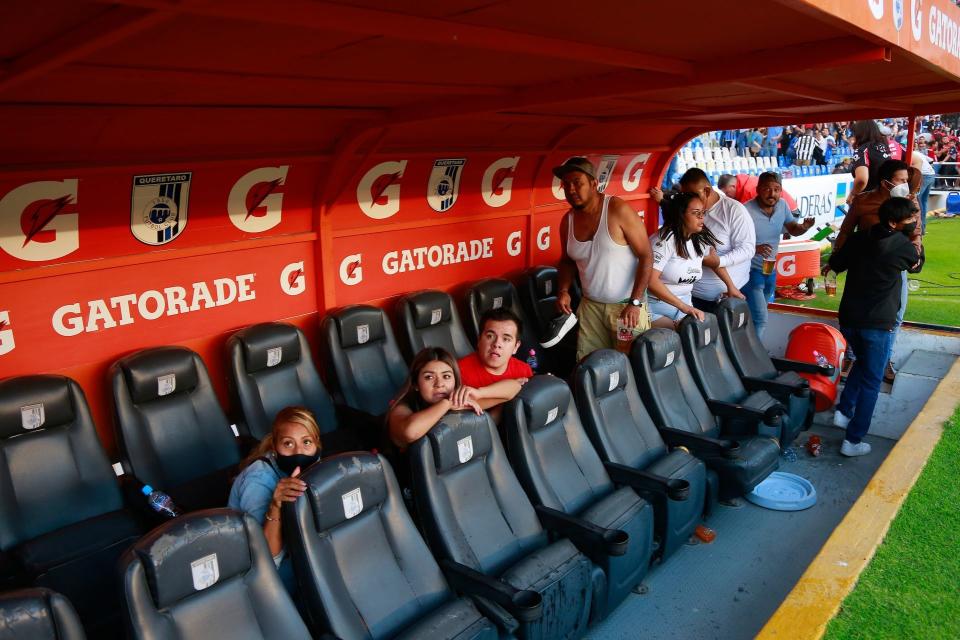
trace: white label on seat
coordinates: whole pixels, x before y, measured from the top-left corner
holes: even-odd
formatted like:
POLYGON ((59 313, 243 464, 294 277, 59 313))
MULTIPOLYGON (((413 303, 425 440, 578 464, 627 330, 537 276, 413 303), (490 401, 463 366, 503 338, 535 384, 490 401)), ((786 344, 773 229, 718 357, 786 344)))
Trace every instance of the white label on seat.
POLYGON ((357 325, 357 340, 359 344, 363 344, 367 342, 370 336, 369 331, 369 324, 357 325))
POLYGON ((556 419, 558 415, 559 409, 558 407, 553 407, 555 408, 550 409, 547 415, 547 418, 545 424, 549 424, 556 419))
POLYGON ((498 309, 502 307, 503 305, 503 297, 496 297, 493 299, 493 303, 492 308, 494 309, 498 309))
POLYGON ((174 392, 176 388, 176 379, 175 374, 172 373, 157 377, 158 391, 158 396, 162 397, 170 394, 174 392))
POLYGON ((231 424, 230 427, 234 435, 234 437, 239 437, 239 432, 238 428, 236 424, 231 424))
POLYGON ((191 570, 194 589, 198 591, 208 588, 217 582, 220 576, 217 554, 213 553, 191 562, 191 570))
POLYGON ((707 328, 704 331, 704 339, 705 345, 709 345, 710 344, 711 336, 710 330, 711 329, 707 328))
POLYGON ((553 281, 551 280, 547 280, 544 284, 544 290, 546 295, 548 296, 551 294, 553 287, 553 281))
POLYGON ((441 320, 442 316, 442 309, 433 309, 431 312, 431 316, 430 325, 434 325, 438 324, 441 320))
POLYGON ((610 373, 608 391, 613 391, 617 386, 619 382, 619 371, 615 371, 610 373))
POLYGON ((116 476, 120 477, 126 474, 123 468, 122 463, 118 462, 112 465, 112 468, 116 476))
POLYGON ((277 347, 269 348, 267 351, 267 367, 271 367, 275 366, 281 362, 282 356, 282 347, 277 347))
POLYGON ((473 449, 472 436, 468 436, 457 441, 458 455, 459 462, 464 463, 472 459, 474 450, 473 449))
POLYGON ((359 487, 341 496, 344 510, 344 514, 347 519, 350 519, 362 512, 363 508, 361 489, 359 487))
POLYGON ((31 430, 41 427, 45 421, 44 403, 37 403, 20 407, 21 413, 21 419, 23 428, 27 430, 31 430))
POLYGON ((671 351, 667 354, 664 367, 669 366, 674 362, 675 356, 675 351, 671 351))
POLYGON ((741 312, 738 316, 738 328, 743 326, 745 319, 745 314, 741 312))

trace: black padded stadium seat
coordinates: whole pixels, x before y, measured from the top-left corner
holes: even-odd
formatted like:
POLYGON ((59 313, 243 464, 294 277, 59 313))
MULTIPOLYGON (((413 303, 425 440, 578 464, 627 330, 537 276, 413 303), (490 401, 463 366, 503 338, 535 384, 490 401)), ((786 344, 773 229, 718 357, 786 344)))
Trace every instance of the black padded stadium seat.
POLYGON ((62 595, 48 589, 34 588, 0 593, 0 640, 85 640, 86 636, 76 612, 69 600, 62 595))
POLYGON ((426 347, 441 347, 458 359, 468 355, 475 350, 468 339, 460 319, 460 315, 448 294, 442 291, 428 290, 408 294, 398 301, 399 314, 401 318, 407 359, 411 361, 418 352, 426 347))
MULTIPOLYGON (((465 566, 455 577, 469 580, 471 573, 479 572, 492 579, 502 591, 535 591, 542 597, 542 616, 534 620, 519 619, 521 623, 518 636, 527 640, 578 637, 587 627, 593 598, 603 593, 605 577, 566 537, 551 542, 509 464, 492 420, 487 414, 477 415, 471 412, 451 412, 410 448, 414 496, 427 538, 435 554, 441 559, 465 566)), ((451 580, 458 586, 452 571, 451 580)))
MULTIPOLYGON (((556 308, 558 286, 558 270, 552 266, 537 266, 524 271, 519 288, 519 296, 521 305, 531 320, 539 341, 548 333, 550 322, 560 315, 556 308)), ((548 349, 554 369, 554 373, 564 378, 568 377, 576 363, 577 326, 573 328, 559 343, 548 349)), ((579 288, 575 280, 569 292, 571 296, 571 306, 575 312, 579 306, 580 296, 579 288)))
POLYGON ((90 631, 114 626, 119 609, 119 594, 114 569, 118 556, 141 535, 142 528, 132 514, 124 510, 121 491, 109 461, 102 448, 82 390, 73 380, 61 376, 38 375, 13 378, 0 382, 0 565, 4 574, 0 580, 12 585, 30 585, 58 590, 72 601, 90 631))
POLYGON ((669 429, 662 438, 641 401, 627 357, 615 350, 603 349, 594 352, 582 360, 575 373, 574 393, 584 429, 607 468, 619 483, 624 470, 636 471, 643 480, 634 484, 639 494, 654 506, 656 534, 660 544, 660 558, 665 559, 687 542, 704 513, 710 511, 711 501, 716 498, 716 473, 708 470, 702 461, 681 448, 668 449, 663 439, 671 440, 669 429), (670 488, 683 480, 689 488, 686 498, 670 488))
POLYGON ((746 302, 739 299, 727 298, 718 305, 716 312, 719 330, 731 361, 748 389, 764 389, 787 406, 793 423, 805 429, 811 425, 815 410, 815 401, 807 380, 799 376, 797 372, 827 375, 834 375, 833 367, 822 367, 809 363, 777 358, 771 358, 757 336, 746 302))
POLYGON ((385 414, 391 401, 405 381, 408 374, 408 368, 402 357, 386 314, 379 308, 363 305, 357 305, 344 308, 325 317, 322 328, 327 344, 330 366, 334 373, 339 390, 346 404, 354 409, 376 416, 385 414))
POLYGON ((538 361, 538 372, 552 371, 549 350, 541 348, 535 327, 520 304, 516 289, 512 283, 503 279, 485 279, 476 283, 467 290, 466 301, 468 331, 475 344, 480 330, 480 319, 485 312, 492 309, 507 308, 520 318, 522 323, 521 346, 514 356, 526 362, 530 349, 535 349, 538 361))
POLYGON ((251 516, 227 509, 212 509, 191 513, 168 522, 146 535, 122 557, 121 565, 128 633, 133 639, 176 640, 189 638, 220 639, 309 639, 310 635, 280 579, 260 525, 251 516))
MULTIPOLYGON (((606 594, 599 594, 594 603, 594 620, 601 619, 614 610, 646 575, 653 550, 654 509, 629 486, 616 487, 585 433, 569 388, 561 379, 541 374, 529 380, 505 409, 503 422, 511 464, 542 520, 561 523, 565 533, 578 548, 603 570, 606 577, 606 594)), ((629 485, 632 477, 640 484, 654 484, 648 479, 626 472, 619 475, 621 481, 629 485)), ((677 491, 688 488, 686 481, 676 481, 677 491)), ((666 481, 661 485, 666 492, 666 481)))
POLYGON ((186 348, 173 346, 145 349, 120 359, 111 368, 114 405, 125 469, 139 480, 169 494, 180 508, 187 511, 226 504, 232 475, 240 458, 239 446, 211 385, 205 365, 196 353, 186 348))
POLYGON ((758 433, 778 438, 781 448, 789 447, 802 426, 793 423, 784 405, 765 390, 748 391, 730 360, 719 332, 716 316, 707 312, 702 322, 691 316, 684 317, 678 328, 685 359, 697 385, 715 413, 719 413, 716 408, 726 404, 728 412, 724 418, 724 431, 732 435, 758 433))
POLYGON ((658 429, 670 428, 688 432, 685 440, 677 439, 674 443, 686 446, 718 474, 720 482, 720 498, 726 501, 749 492, 778 466, 780 448, 773 438, 758 436, 737 437, 734 441, 722 435, 717 419, 695 383, 685 361, 678 334, 671 329, 653 329, 644 333, 633 344, 630 359, 642 398, 658 429))
POLYGON ((334 404, 315 367, 306 338, 298 328, 290 324, 274 322, 254 325, 234 333, 227 341, 233 387, 237 405, 241 408, 247 432, 259 441, 269 433, 276 413, 289 406, 304 406, 315 415, 321 431, 324 455, 366 448, 361 427, 334 404))
MULTIPOLYGON (((471 600, 457 598, 448 586, 438 566, 406 510, 396 478, 384 457, 369 453, 347 453, 312 466, 301 478, 309 485, 305 498, 284 506, 284 528, 311 630, 316 638, 328 633, 339 638, 420 638, 495 639, 498 635, 497 627, 480 612, 471 600)), ((507 615, 511 629, 517 624, 507 615)))

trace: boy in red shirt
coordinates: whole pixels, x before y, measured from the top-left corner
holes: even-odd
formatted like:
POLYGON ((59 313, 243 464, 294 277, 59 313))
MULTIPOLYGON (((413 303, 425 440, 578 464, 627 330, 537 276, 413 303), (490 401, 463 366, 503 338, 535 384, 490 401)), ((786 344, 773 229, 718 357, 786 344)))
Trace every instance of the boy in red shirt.
POLYGON ((510 309, 499 308, 488 311, 481 316, 477 350, 459 360, 462 386, 455 392, 454 403, 458 401, 474 400, 485 410, 489 409, 491 415, 498 423, 500 418, 500 405, 516 396, 522 386, 534 373, 529 365, 513 356, 520 347, 521 321, 510 309))

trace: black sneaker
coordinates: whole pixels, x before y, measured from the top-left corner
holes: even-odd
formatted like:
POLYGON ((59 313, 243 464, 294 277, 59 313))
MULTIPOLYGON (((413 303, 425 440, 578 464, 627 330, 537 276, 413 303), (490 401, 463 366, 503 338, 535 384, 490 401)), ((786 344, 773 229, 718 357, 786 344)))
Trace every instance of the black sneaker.
POLYGON ((560 342, 563 338, 577 323, 577 317, 571 313, 559 316, 550 322, 547 332, 541 339, 540 343, 542 347, 547 348, 553 347, 560 342))

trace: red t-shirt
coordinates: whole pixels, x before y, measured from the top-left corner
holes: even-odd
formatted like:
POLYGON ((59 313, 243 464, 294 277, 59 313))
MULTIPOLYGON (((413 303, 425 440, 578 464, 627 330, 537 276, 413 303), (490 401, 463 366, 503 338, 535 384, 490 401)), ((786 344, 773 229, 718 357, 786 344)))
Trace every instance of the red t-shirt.
POLYGON ((462 384, 478 388, 485 387, 502 380, 507 379, 530 378, 535 374, 528 364, 514 357, 509 358, 507 368, 503 374, 497 375, 490 373, 482 364, 476 352, 474 352, 458 361, 462 384))

